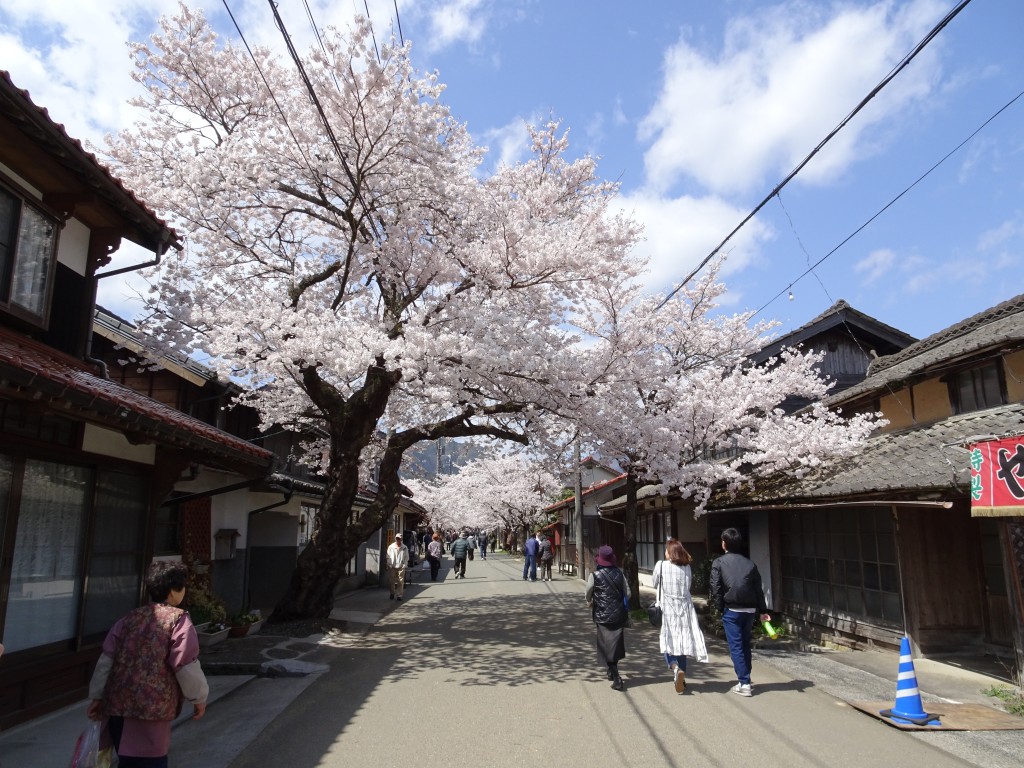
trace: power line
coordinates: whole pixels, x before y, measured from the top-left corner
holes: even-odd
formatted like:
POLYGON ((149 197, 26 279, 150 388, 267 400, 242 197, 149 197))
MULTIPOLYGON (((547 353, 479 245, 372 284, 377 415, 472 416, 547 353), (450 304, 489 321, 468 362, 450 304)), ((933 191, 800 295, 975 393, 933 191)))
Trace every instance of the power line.
MULTIPOLYGON (((309 78, 301 59, 296 50, 290 36, 280 15, 275 0, 268 0, 277 25, 283 36, 285 43, 313 104, 327 133, 329 140, 335 151, 346 175, 352 185, 353 193, 363 207, 364 211, 369 211, 360 191, 359 184, 348 163, 338 140, 332 128, 321 103, 309 78)), ((380 234, 377 230, 376 223, 371 215, 366 216, 375 235, 380 240, 380 234)))
POLYGON ((285 112, 278 101, 260 65, 246 39, 226 0, 221 0, 238 34, 250 56, 268 92, 278 109, 286 128, 294 141, 307 168, 312 172, 312 167, 302 145, 297 138, 289 123, 285 112))
POLYGON ((393 0, 395 11, 395 16, 398 28, 400 42, 404 48, 404 40, 399 13, 398 9, 397 0, 393 0))
POLYGON ((821 149, 843 128, 898 74, 904 69, 945 26, 969 4, 972 0, 961 0, 893 69, 857 105, 754 209, 656 306, 655 311, 659 310, 673 298, 728 242, 752 218, 800 172, 821 149))
POLYGON ((1024 91, 1021 91, 987 119, 969 135, 890 201, 828 252, 784 288, 756 311, 754 315, 759 314, 788 290, 852 239, 907 193, 916 186, 953 155, 969 142, 1003 112, 1024 96, 1024 91))

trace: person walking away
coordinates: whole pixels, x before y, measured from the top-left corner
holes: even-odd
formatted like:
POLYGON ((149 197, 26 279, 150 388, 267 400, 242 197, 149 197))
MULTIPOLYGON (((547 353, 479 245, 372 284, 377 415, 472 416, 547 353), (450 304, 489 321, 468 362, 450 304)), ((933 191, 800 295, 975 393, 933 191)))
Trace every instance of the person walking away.
POLYGON ((756 613, 761 621, 770 621, 759 571, 752 561, 738 552, 742 542, 742 535, 734 528, 726 528, 721 535, 723 554, 713 561, 711 569, 709 588, 711 598, 722 614, 723 626, 738 681, 731 691, 745 697, 752 697, 751 668, 751 631, 756 613))
POLYGON ((685 673, 687 669, 687 657, 694 657, 698 662, 707 663, 708 657, 705 642, 692 601, 691 590, 692 581, 691 556, 677 539, 670 539, 666 542, 665 559, 655 565, 652 575, 654 588, 658 591, 658 602, 662 609, 663 616, 659 639, 661 651, 669 668, 672 672, 675 690, 679 695, 685 692, 685 673))
POLYGON ((462 533, 451 543, 451 554, 454 560, 454 564, 455 578, 465 578, 466 566, 466 562, 469 549, 468 541, 462 533))
POLYGON ((389 575, 390 599, 401 601, 404 592, 405 572, 409 562, 409 549, 403 544, 403 533, 396 533, 394 542, 388 548, 386 552, 386 558, 389 575))
POLYGON ((612 681, 612 688, 617 691, 625 690, 618 669, 618 662, 626 656, 624 637, 624 629, 629 620, 626 606, 631 596, 629 586, 623 572, 617 566, 616 556, 610 546, 605 545, 600 547, 595 558, 596 569, 589 574, 586 585, 586 602, 591 608, 596 630, 596 646, 599 659, 606 668, 607 678, 612 681))
POLYGON ((427 557, 430 567, 432 582, 437 580, 443 548, 440 535, 434 532, 430 541, 427 545, 427 557))
POLYGON ((474 558, 474 554, 476 547, 476 536, 473 534, 468 532, 464 534, 467 542, 467 548, 468 560, 472 561, 474 558))
POLYGON ((539 557, 541 572, 541 581, 552 581, 553 546, 550 540, 546 535, 540 538, 539 547, 539 557))
POLYGON ((523 580, 537 581, 537 558, 540 546, 538 536, 528 538, 524 546, 524 553, 525 557, 523 571, 523 580))
POLYGON ((151 602, 130 612, 116 622, 108 632, 89 685, 90 702, 86 711, 88 718, 99 721, 107 717, 107 732, 118 755, 121 768, 167 768, 172 724, 186 699, 194 706, 193 720, 201 718, 205 712, 210 687, 198 661, 199 645, 197 633, 187 612, 179 606, 185 597, 188 569, 180 562, 157 561, 148 566, 145 585, 151 602))
POLYGON ((478 535, 478 544, 480 551, 482 560, 487 560, 487 534, 481 531, 478 535))

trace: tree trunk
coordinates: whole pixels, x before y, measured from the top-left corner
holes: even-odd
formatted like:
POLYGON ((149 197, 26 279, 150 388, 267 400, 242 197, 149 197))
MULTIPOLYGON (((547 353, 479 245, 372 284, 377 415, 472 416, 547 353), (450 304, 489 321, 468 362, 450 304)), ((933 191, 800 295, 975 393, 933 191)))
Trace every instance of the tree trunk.
POLYGON ((626 490, 625 525, 624 539, 625 541, 622 568, 630 586, 631 593, 630 608, 637 609, 641 607, 638 568, 636 553, 637 485, 636 476, 632 471, 628 471, 625 486, 626 490))

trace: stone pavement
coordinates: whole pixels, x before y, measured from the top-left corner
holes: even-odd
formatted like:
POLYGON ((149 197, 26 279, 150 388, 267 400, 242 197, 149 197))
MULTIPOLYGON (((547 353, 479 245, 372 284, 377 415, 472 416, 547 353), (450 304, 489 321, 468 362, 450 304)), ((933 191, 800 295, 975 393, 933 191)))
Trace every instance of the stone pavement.
MULTIPOLYGON (((329 712, 347 708, 358 714, 360 724, 372 723, 372 710, 362 708, 364 701, 384 696, 390 685, 404 685, 409 678, 409 650, 380 669, 365 660, 385 639, 387 647, 441 642, 443 646, 423 650, 436 669, 430 683, 442 691, 456 681, 456 690, 482 693, 495 684, 506 698, 486 699, 468 715, 493 724, 522 716, 500 709, 533 688, 520 684, 521 668, 493 667, 484 680, 476 680, 460 659, 472 657, 485 637, 499 657, 524 652, 515 606, 526 600, 561 612, 569 623, 556 626, 537 625, 547 639, 535 649, 541 670, 551 650, 562 642, 562 658, 587 675, 592 664, 589 631, 580 628, 581 581, 561 577, 549 584, 527 584, 518 579, 516 560, 493 554, 486 564, 470 564, 469 579, 453 583, 446 567, 438 584, 422 580, 407 589, 407 601, 389 602, 386 589, 367 588, 341 596, 331 614, 340 629, 304 638, 274 636, 267 626, 256 636, 229 640, 205 650, 202 657, 212 687, 206 717, 193 722, 188 711, 175 723, 170 762, 173 768, 221 768, 252 765, 252 754, 266 748, 267 735, 312 728, 329 712), (433 628, 452 621, 457 634, 436 636, 433 628), (489 618, 478 625, 468 617, 480 609, 489 618), (520 589, 533 596, 515 596, 520 589)), ((779 708, 796 707, 811 691, 829 693, 837 704, 858 699, 892 700, 898 663, 895 654, 875 652, 806 652, 794 643, 778 643, 755 651, 755 667, 765 670, 767 708, 761 716, 772 717, 779 708)), ((0 764, 5 768, 66 768, 76 736, 86 725, 85 701, 0 734, 0 764)), ((1019 765, 1024 749, 1024 731, 907 735, 907 739, 926 739, 950 756, 988 768, 1019 765)), ((980 691, 1003 681, 932 661, 915 661, 923 699, 994 703, 980 691)), ((665 687, 658 671, 636 673, 639 656, 632 655, 627 665, 627 702, 643 702, 648 687, 660 697, 665 687)), ((717 697, 718 682, 708 678, 704 712, 713 707, 736 706, 735 697, 717 697)), ((648 626, 630 630, 631 655, 656 641, 648 626)), ((604 697, 606 684, 581 682, 577 695, 583 708, 592 696, 604 697)), ((549 694, 564 695, 565 677, 557 677, 554 692, 541 688, 527 698, 542 703, 549 694)), ((400 716, 409 728, 425 711, 409 702, 400 716)), ((580 718, 564 710, 555 710, 552 721, 580 718)), ((308 748, 321 743, 327 732, 307 739, 308 748)))
MULTIPOLYGON (((242 638, 231 638, 203 650, 200 657, 208 676, 211 692, 205 717, 193 722, 189 705, 174 724, 170 764, 176 768, 211 768, 228 765, 238 752, 326 670, 335 654, 357 639, 397 604, 387 600, 387 590, 367 588, 340 595, 331 614, 335 630, 301 639, 273 634, 273 627, 264 626, 258 634, 242 638)), ((0 768, 67 768, 78 734, 89 724, 85 714, 86 700, 0 733, 0 768)))

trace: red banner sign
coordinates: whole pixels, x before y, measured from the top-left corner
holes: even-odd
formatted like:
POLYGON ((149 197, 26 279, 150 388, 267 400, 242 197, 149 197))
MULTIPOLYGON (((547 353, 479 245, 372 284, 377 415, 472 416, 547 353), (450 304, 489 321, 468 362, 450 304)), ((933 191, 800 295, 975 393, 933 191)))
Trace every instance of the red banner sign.
POLYGON ((969 445, 971 473, 972 516, 1024 516, 1024 436, 1019 436, 969 445))

